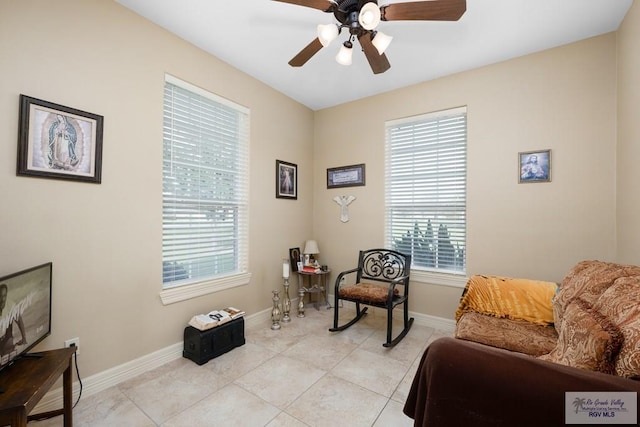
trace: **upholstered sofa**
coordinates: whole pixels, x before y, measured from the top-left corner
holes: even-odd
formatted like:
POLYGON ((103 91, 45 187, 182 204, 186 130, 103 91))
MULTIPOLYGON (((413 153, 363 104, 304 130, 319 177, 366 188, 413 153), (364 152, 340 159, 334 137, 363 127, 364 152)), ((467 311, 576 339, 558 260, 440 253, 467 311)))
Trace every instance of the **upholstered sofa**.
POLYGON ((415 425, 432 426, 559 426, 565 424, 568 404, 565 400, 568 392, 640 392, 640 267, 596 261, 583 261, 574 266, 558 287, 555 283, 475 275, 468 282, 457 310, 455 338, 442 338, 433 342, 424 353, 403 411, 415 421, 415 425))

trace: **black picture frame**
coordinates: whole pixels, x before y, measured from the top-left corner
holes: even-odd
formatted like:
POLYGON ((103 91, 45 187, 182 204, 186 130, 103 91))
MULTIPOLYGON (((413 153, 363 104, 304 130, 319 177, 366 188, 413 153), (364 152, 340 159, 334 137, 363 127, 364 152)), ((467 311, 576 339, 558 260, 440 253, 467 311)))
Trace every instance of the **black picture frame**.
POLYGON ((518 183, 532 183, 551 182, 551 150, 547 149, 542 150, 522 152, 518 153, 518 183))
POLYGON ((327 168, 327 188, 337 188, 359 186, 365 186, 365 164, 358 164, 332 168, 327 168))
POLYGON ((276 198, 296 200, 297 198, 297 165, 295 164, 279 160, 276 160, 276 198))
POLYGON ((17 168, 17 175, 94 183, 101 184, 103 129, 103 116, 46 101, 21 94, 20 101, 17 168))
POLYGON ((297 248, 290 248, 289 250, 289 254, 291 271, 293 272, 297 272, 298 270, 298 264, 300 261, 300 256, 301 252, 299 247, 295 247, 297 248))

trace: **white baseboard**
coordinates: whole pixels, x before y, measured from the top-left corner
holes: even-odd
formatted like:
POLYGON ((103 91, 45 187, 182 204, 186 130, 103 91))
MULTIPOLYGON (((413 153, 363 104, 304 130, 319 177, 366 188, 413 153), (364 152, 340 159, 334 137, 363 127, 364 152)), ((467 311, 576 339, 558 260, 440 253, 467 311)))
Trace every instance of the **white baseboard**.
MULTIPOLYGON (((83 397, 87 397, 105 390, 133 377, 159 367, 182 356, 183 342, 179 342, 162 349, 83 379, 83 397)), ((416 318, 414 323, 453 333, 456 324, 453 320, 412 312, 410 316, 416 318)), ((47 412, 63 408, 63 389, 59 387, 47 393, 34 409, 33 413, 47 412)), ((271 308, 259 312, 245 318, 245 327, 250 327, 257 324, 263 324, 271 318, 271 308)), ((73 402, 77 399, 80 389, 78 381, 73 383, 73 402)), ((376 315, 385 315, 384 310, 376 309, 381 311, 376 315)), ((291 307, 295 307, 293 299, 291 307)), ((82 359, 79 359, 81 367, 82 359)))
MULTIPOLYGON (((82 380, 83 385, 82 396, 85 397, 90 396, 120 383, 133 377, 163 365, 182 356, 183 343, 181 342, 169 346, 157 351, 96 374, 82 380)), ((34 409, 33 413, 46 412, 62 408, 63 404, 63 392, 61 387, 48 392, 34 409)), ((73 385, 73 401, 75 402, 80 390, 80 384, 76 381, 73 385)), ((78 357, 79 366, 82 367, 82 358, 78 357)))
MULTIPOLYGON (((126 380, 161 366, 182 356, 183 343, 182 341, 141 357, 83 379, 83 387, 82 396, 87 397, 117 385, 126 380)), ((61 409, 63 405, 63 389, 59 387, 47 393, 34 409, 33 414, 61 409)), ((271 309, 267 309, 255 314, 245 317, 245 326, 250 326, 270 319, 271 309)), ((76 381, 73 385, 73 402, 75 402, 80 390, 80 384, 76 381)), ((83 360, 79 358, 80 368, 83 360)))
POLYGON ((409 316, 415 318, 415 323, 421 325, 434 328, 435 329, 450 333, 454 333, 456 324, 455 320, 438 317, 414 312, 410 312, 409 316))

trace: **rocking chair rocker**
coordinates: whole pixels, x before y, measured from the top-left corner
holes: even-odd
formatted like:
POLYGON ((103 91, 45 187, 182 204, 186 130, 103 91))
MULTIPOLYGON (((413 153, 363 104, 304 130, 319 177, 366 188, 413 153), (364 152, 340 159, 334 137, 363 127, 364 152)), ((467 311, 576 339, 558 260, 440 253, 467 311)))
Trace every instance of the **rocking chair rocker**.
POLYGON ((408 304, 411 257, 396 251, 385 249, 370 249, 359 252, 359 258, 358 267, 353 269, 342 272, 336 277, 334 296, 335 300, 334 309, 334 320, 333 327, 328 330, 332 332, 341 331, 351 326, 367 314, 368 307, 361 309, 360 304, 387 309, 387 337, 383 347, 393 347, 404 338, 412 326, 414 318, 408 318, 408 304), (355 302, 356 310, 356 316, 344 325, 338 326, 340 300, 355 302), (403 303, 403 329, 396 337, 392 339, 393 308, 403 303), (355 274, 355 284, 346 286, 341 285, 343 277, 355 274))

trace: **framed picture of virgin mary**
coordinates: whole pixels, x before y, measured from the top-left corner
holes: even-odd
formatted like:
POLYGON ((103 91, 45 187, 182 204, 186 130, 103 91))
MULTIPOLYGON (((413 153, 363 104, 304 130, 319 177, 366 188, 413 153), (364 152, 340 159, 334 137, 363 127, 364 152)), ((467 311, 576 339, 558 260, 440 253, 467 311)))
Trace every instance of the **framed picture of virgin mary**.
POLYGON ((17 175, 79 181, 97 183, 101 183, 101 171, 103 124, 102 116, 23 95, 20 95, 20 107, 18 145, 17 175))

